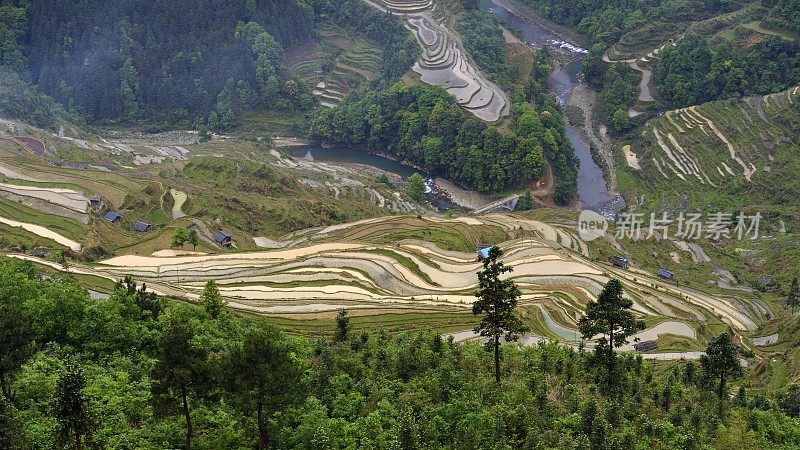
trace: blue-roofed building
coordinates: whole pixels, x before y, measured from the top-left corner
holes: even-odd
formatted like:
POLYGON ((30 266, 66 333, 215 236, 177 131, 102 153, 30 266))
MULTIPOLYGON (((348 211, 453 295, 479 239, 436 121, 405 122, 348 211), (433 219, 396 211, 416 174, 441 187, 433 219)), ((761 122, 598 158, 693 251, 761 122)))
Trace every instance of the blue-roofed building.
POLYGON ((225 247, 230 247, 232 244, 232 234, 222 230, 218 230, 213 233, 213 237, 216 243, 225 247))
POLYGON ((117 223, 122 220, 121 219, 121 215, 116 212, 112 211, 110 211, 105 214, 105 220, 106 220, 111 223, 117 223))
POLYGON ((665 268, 661 268, 657 273, 657 274, 660 278, 667 279, 673 279, 675 274, 665 268))
POLYGON ((492 246, 488 245, 480 245, 477 249, 477 257, 478 261, 482 261, 490 256, 489 255, 492 246))

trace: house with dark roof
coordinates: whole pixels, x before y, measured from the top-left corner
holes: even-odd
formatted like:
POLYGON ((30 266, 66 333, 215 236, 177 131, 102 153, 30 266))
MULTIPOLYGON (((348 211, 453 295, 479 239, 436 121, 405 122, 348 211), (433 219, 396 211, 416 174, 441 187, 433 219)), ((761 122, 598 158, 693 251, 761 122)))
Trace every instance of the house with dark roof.
POLYGON ((220 230, 216 230, 213 234, 214 241, 218 244, 225 247, 230 247, 232 244, 232 235, 226 231, 220 230))
POLYGON ((608 259, 608 260, 610 264, 617 267, 622 268, 627 270, 629 267, 629 262, 628 258, 619 256, 613 256, 608 259))
POLYGON ((137 232, 142 232, 142 233, 150 231, 151 225, 142 221, 137 221, 132 225, 132 229, 137 232))
POLYGON ((93 196, 89 198, 89 205, 93 210, 97 210, 100 209, 101 205, 102 205, 101 198, 98 196, 93 196))
POLYGON ((121 221, 122 217, 121 215, 116 212, 112 211, 110 211, 105 214, 105 220, 106 220, 111 223, 117 223, 121 221))
POLYGON ((658 348, 657 342, 653 340, 648 340, 633 344, 634 349, 638 352, 644 352, 652 350, 658 348))
POLYGON ((674 279, 674 273, 673 273, 665 268, 660 268, 657 274, 660 278, 670 280, 674 279))

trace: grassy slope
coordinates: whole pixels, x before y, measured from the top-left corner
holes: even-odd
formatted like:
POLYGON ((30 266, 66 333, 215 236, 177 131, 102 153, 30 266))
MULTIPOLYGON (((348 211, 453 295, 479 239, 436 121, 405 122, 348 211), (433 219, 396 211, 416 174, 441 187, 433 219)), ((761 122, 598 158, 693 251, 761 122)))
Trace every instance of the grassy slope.
POLYGON ((632 149, 638 156, 642 171, 633 170, 620 158, 620 188, 630 203, 636 204, 641 195, 645 196, 643 206, 648 210, 657 210, 662 207, 676 209, 680 204, 691 209, 737 211, 744 206, 756 205, 762 213, 774 219, 780 217, 789 224, 800 225, 800 213, 794 204, 800 190, 800 181, 796 176, 800 163, 800 156, 797 152, 797 126, 800 121, 800 96, 796 87, 787 91, 769 96, 748 98, 741 101, 717 101, 698 106, 695 111, 678 110, 669 112, 662 117, 648 121, 642 129, 638 138, 632 142, 632 149), (663 143, 673 155, 680 154, 680 149, 669 139, 670 135, 699 167, 703 183, 693 174, 682 174, 685 180, 678 177, 672 169, 676 166, 656 137, 656 131, 662 136, 663 143), (756 170, 749 181, 745 180, 743 166, 730 157, 730 149, 704 118, 710 120, 720 133, 732 146, 736 154, 748 169, 752 163, 756 170), (658 169, 660 165, 666 178, 658 169), (730 175, 725 166, 735 174, 730 175), (680 198, 685 193, 686 201, 680 198))

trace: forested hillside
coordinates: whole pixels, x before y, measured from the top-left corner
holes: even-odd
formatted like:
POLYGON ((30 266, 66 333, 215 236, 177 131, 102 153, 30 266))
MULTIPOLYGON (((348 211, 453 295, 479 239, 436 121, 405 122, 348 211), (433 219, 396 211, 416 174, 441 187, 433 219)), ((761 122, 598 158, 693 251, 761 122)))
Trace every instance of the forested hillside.
MULTIPOLYGON (((0 350, 0 444, 3 449, 53 448, 195 448, 402 449, 439 448, 666 449, 795 448, 800 442, 798 391, 794 389, 771 397, 749 391, 747 378, 712 359, 695 362, 658 363, 627 355, 617 356, 612 378, 607 376, 599 355, 554 344, 526 347, 503 345, 499 384, 493 379, 492 356, 476 343, 456 344, 433 332, 401 333, 368 333, 353 326, 346 313, 330 319, 330 333, 315 339, 286 337, 257 318, 237 318, 227 311, 215 285, 207 285, 198 307, 166 301, 129 281, 121 282, 107 300, 96 301, 72 279, 43 278, 30 264, 0 258, 0 334, 5 345, 0 350)), ((729 355, 735 357, 736 348, 728 341, 729 355)))
POLYGON ((307 109, 311 106, 310 87, 299 80, 291 80, 282 66, 285 49, 318 38, 315 26, 326 21, 342 25, 375 41, 385 50, 380 69, 388 79, 399 77, 410 67, 418 48, 406 30, 393 18, 375 11, 359 0, 340 2, 318 0, 217 2, 204 0, 193 2, 90 1, 77 3, 65 1, 30 1, 3 1, 0 22, 0 65, 20 76, 69 110, 80 114, 92 121, 147 121, 223 129, 235 126, 241 113, 256 109, 307 109))

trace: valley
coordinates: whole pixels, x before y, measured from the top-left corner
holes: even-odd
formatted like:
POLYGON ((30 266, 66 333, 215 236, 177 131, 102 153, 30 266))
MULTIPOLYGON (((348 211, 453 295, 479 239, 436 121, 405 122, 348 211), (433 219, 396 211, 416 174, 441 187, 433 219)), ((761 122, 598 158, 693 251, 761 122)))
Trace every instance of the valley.
POLYGON ((565 0, 265 0, 238 2, 26 1, 0 3, 0 342, 0 449, 86 448, 509 449, 660 449, 795 448, 800 445, 800 281, 800 181, 800 29, 794 23, 800 11, 791 0, 576 2, 565 0))

